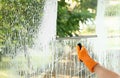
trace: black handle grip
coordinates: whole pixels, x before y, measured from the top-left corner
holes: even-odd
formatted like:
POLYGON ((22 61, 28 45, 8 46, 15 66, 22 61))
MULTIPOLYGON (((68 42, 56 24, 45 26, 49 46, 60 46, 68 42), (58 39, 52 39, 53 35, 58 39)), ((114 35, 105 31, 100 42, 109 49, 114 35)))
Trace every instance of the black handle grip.
POLYGON ((80 50, 82 48, 82 44, 80 43, 76 44, 80 47, 80 50))
MULTIPOLYGON (((80 43, 76 44, 80 47, 80 50, 82 48, 82 44, 80 43)), ((82 60, 79 61, 84 62, 82 60)))

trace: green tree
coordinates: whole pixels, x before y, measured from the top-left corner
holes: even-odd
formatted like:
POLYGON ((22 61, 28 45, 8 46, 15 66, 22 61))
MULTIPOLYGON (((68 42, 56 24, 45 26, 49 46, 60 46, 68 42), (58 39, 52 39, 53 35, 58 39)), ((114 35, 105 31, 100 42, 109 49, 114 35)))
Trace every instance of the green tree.
POLYGON ((96 14, 97 0, 92 1, 94 0, 73 0, 71 1, 76 2, 76 6, 75 4, 74 8, 70 8, 71 6, 72 5, 66 2, 64 1, 66 0, 61 0, 59 1, 58 2, 58 8, 57 23, 57 36, 60 37, 69 37, 73 36, 73 32, 77 37, 78 33, 77 35, 76 31, 79 31, 79 21, 84 22, 84 23, 89 19, 94 18, 96 14), (89 9, 93 11, 91 13, 89 10, 89 9))
MULTIPOLYGON (((33 37, 36 35, 33 35, 37 32, 38 26, 39 26, 42 15, 43 10, 44 0, 0 0, 0 52, 1 52, 0 54, 11 53, 15 53, 17 48, 22 46, 23 45, 27 45, 31 46, 33 43, 33 37)), ((1 54, 0 56, 1 58, 1 54)))

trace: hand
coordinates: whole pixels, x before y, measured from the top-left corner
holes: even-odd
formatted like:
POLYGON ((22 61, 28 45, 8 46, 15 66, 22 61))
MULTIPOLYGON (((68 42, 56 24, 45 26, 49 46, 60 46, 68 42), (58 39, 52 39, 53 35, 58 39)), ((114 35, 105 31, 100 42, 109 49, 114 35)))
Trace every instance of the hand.
POLYGON ((76 47, 77 52, 78 56, 78 59, 84 63, 88 68, 91 72, 94 72, 93 67, 94 69, 94 66, 98 63, 96 62, 89 56, 88 51, 85 47, 80 44, 82 43, 78 43, 78 45, 76 47))

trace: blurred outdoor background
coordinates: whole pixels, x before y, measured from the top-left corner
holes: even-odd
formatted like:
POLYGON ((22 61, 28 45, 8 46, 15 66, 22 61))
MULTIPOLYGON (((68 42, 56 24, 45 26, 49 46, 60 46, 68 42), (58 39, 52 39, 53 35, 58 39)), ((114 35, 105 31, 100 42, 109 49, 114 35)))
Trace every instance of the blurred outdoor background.
POLYGON ((96 78, 96 76, 90 73, 83 64, 78 61, 75 49, 76 43, 80 42, 86 46, 90 52, 91 56, 94 58, 106 67, 120 73, 120 66, 120 61, 119 63, 120 55, 120 0, 0 0, 0 78, 96 78), (95 53, 95 51, 102 51, 105 53, 95 53), (113 58, 113 62, 111 59, 109 58, 113 58), (102 58, 102 60, 99 59, 102 58))

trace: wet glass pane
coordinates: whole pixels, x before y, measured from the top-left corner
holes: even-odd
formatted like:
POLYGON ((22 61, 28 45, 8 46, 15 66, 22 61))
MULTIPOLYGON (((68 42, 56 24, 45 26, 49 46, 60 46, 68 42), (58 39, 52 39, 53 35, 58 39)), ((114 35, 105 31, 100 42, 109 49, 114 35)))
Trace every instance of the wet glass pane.
MULTIPOLYGON (((119 66, 120 64, 119 58, 120 60, 120 54, 119 49, 110 49, 106 51, 107 52, 101 54, 97 52, 94 52, 95 46, 94 42, 96 37, 81 37, 65 38, 61 38, 55 39, 54 35, 52 31, 55 31, 55 27, 53 27, 48 23, 52 22, 50 18, 47 15, 50 15, 51 18, 55 17, 54 11, 58 10, 54 8, 57 4, 52 0, 45 0, 47 1, 41 0, 4 0, 0 1, 0 53, 0 77, 3 78, 97 78, 95 74, 94 73, 90 73, 86 67, 82 62, 78 61, 77 54, 75 48, 76 44, 80 42, 88 49, 90 56, 100 63, 106 67, 110 69, 114 69, 114 71, 119 72, 120 72, 119 66), (49 14, 52 9, 53 14, 49 14), (45 19, 43 14, 47 14, 46 16, 45 19), (46 11, 44 13, 44 10, 48 10, 46 11), (48 27, 51 26, 50 28, 48 27), (51 32, 46 32, 49 31, 51 32), (45 33, 47 34, 42 34, 45 33)), ((118 11, 115 15, 117 14, 118 16, 118 11)), ((119 38, 115 39, 118 40, 119 38)))

